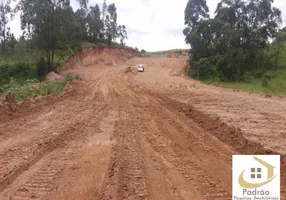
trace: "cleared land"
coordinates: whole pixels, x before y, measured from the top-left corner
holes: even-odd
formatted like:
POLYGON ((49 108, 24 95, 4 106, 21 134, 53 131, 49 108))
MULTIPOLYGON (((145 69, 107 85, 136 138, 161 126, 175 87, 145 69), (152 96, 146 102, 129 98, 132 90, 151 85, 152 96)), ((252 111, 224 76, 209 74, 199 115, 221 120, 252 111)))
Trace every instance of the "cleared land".
POLYGON ((233 154, 271 154, 278 153, 282 154, 281 171, 281 199, 286 198, 285 184, 286 178, 285 169, 286 137, 286 98, 272 98, 208 86, 183 77, 186 58, 143 58, 123 59, 117 51, 111 58, 107 51, 99 58, 92 52, 85 52, 84 56, 71 59, 64 69, 63 73, 71 72, 80 74, 84 79, 68 85, 61 96, 42 97, 32 101, 26 101, 20 106, 4 104, 0 108, 0 200, 16 200, 39 199, 51 200, 104 199, 171 199, 222 200, 231 199, 232 172, 231 159, 233 154), (137 73, 135 65, 143 63, 146 67, 145 73, 137 73), (129 66, 133 70, 129 72, 125 71, 129 66))

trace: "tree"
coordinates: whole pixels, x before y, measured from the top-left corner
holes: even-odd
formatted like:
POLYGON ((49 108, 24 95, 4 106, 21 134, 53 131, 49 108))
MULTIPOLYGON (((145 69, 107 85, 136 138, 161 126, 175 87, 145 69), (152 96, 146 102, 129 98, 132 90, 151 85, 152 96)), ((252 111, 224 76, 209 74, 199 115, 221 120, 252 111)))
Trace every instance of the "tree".
POLYGON ((77 0, 79 3, 81 8, 82 8, 86 9, 88 4, 89 0, 77 0))
POLYGON ((12 9, 10 3, 11 5, 11 0, 0 0, 0 40, 2 44, 2 53, 4 54, 6 49, 7 35, 7 25, 9 21, 9 19, 12 15, 12 9))
POLYGON ((88 33, 87 26, 88 21, 87 16, 87 10, 83 8, 79 8, 81 9, 78 9, 75 13, 76 22, 75 22, 78 29, 80 33, 79 39, 80 38, 82 40, 86 40, 87 38, 88 33))
POLYGON ((82 31, 78 25, 77 19, 75 14, 71 6, 69 6, 63 9, 59 8, 58 7, 58 11, 60 18, 60 20, 55 24, 56 28, 55 35, 56 35, 55 40, 55 52, 61 59, 68 55, 72 54, 74 50, 75 49, 79 48, 81 44, 82 31))
MULTIPOLYGON (((193 57, 193 59, 198 60, 202 57, 206 56, 206 51, 207 41, 204 40, 205 36, 204 33, 204 29, 208 27, 207 21, 204 21, 209 19, 209 9, 206 3, 206 0, 189 0, 186 7, 185 12, 185 25, 187 26, 183 31, 183 33, 186 37, 185 41, 192 46, 191 53, 193 57)), ((211 39, 210 37, 209 40, 211 39)))
POLYGON ((120 26, 120 30, 118 33, 117 20, 117 10, 115 4, 111 4, 107 6, 106 2, 104 0, 103 11, 101 13, 99 6, 97 4, 87 9, 88 0, 77 0, 80 4, 81 8, 74 12, 70 4, 70 0, 20 0, 16 9, 21 12, 21 28, 23 32, 24 39, 26 39, 38 48, 42 52, 46 59, 49 71, 55 70, 56 64, 55 57, 56 53, 60 59, 73 52, 73 50, 79 47, 82 40, 89 39, 94 42, 97 42, 99 38, 108 38, 109 45, 119 37, 122 43, 123 43, 127 36, 126 26, 120 26))
POLYGON ((91 6, 88 15, 88 22, 89 32, 89 36, 93 42, 96 42, 98 38, 100 38, 101 35, 103 31, 103 27, 104 25, 102 21, 101 20, 101 12, 99 7, 97 3, 95 6, 91 6))
MULTIPOLYGON (((47 60, 48 66, 50 71, 55 69, 54 61, 55 55, 56 50, 61 51, 77 46, 79 42, 78 37, 80 34, 75 27, 76 27, 76 17, 70 5, 70 1, 68 0, 21 0, 18 7, 22 11, 21 18, 21 27, 24 32, 28 38, 32 39, 36 44, 39 49, 45 54, 47 60)), ((80 1, 83 6, 85 1, 80 1)))
POLYGON ((104 0, 102 7, 102 16, 101 21, 103 22, 103 26, 102 35, 101 34, 102 38, 103 39, 104 39, 106 35, 106 21, 107 9, 107 5, 106 0, 104 0))
POLYGON ((275 55, 273 56, 277 57, 275 59, 275 67, 277 70, 278 66, 279 58, 281 54, 281 49, 283 45, 286 41, 286 27, 282 28, 284 29, 281 29, 277 35, 277 36, 274 42, 273 43, 273 44, 275 51, 275 55))
POLYGON ((21 0, 21 7, 22 11, 21 20, 22 30, 28 33, 31 38, 35 41, 39 49, 43 51, 46 56, 48 64, 49 70, 54 70, 54 58, 57 41, 57 37, 56 32, 60 22, 59 18, 60 14, 60 10, 67 6, 69 2, 67 1, 58 1, 54 2, 49 0, 45 1, 37 0, 21 0))
POLYGON ((126 28, 125 25, 119 25, 118 28, 118 33, 117 34, 120 40, 120 42, 123 46, 124 44, 124 40, 127 39, 128 39, 127 34, 126 28))
POLYGON ((209 9, 206 3, 206 0, 189 0, 185 9, 185 25, 187 25, 183 32, 185 36, 186 35, 188 34, 192 31, 196 31, 196 29, 198 25, 201 20, 204 20, 209 18, 209 9))
POLYGON ((201 78, 199 74, 206 72, 207 66, 215 66, 215 70, 211 69, 210 71, 217 74, 222 81, 242 80, 243 76, 246 72, 255 73, 258 71, 262 71, 268 61, 264 50, 268 41, 276 37, 281 20, 281 11, 272 6, 273 0, 251 0, 247 1, 241 0, 222 0, 217 6, 215 18, 209 20, 208 12, 208 8, 205 0, 189 0, 185 12, 185 23, 187 27, 183 31, 186 37, 186 43, 191 44, 191 51, 193 66, 204 66, 196 68, 197 73, 193 73, 196 78, 201 78))
POLYGON ((15 46, 18 42, 15 37, 13 33, 10 33, 10 29, 9 28, 6 35, 7 35, 6 39, 7 37, 7 42, 6 42, 8 49, 9 52, 10 50, 13 51, 13 50, 15 47, 15 46))
POLYGON ((106 30, 106 34, 109 45, 111 44, 111 42, 115 40, 117 36, 117 9, 114 3, 109 5, 108 5, 107 9, 108 13, 105 20, 106 30))

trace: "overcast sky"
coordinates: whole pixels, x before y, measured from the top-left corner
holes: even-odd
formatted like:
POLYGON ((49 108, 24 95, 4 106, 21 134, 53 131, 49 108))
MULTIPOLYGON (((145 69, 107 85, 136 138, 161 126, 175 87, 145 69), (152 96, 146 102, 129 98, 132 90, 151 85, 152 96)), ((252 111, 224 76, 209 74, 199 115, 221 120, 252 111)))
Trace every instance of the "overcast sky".
MULTIPOLYGON (((182 31, 184 27, 184 10, 188 1, 189 0, 163 0, 107 0, 107 3, 115 3, 118 10, 118 24, 123 24, 127 26, 128 38, 127 45, 141 49, 144 49, 148 51, 163 50, 178 48, 189 48, 185 43, 182 31)), ((283 20, 283 25, 286 26, 286 0, 274 0, 274 5, 282 10, 283 20)), ((18 36, 21 34, 19 17, 16 17, 10 24, 12 32, 18 36)), ((216 8, 217 4, 220 0, 207 0, 207 3, 210 9, 211 14, 213 14, 216 8)), ((103 0, 89 0, 89 6, 94 5, 97 3, 102 4, 103 0)), ((73 8, 77 9, 78 5, 75 0, 71 0, 73 8)))

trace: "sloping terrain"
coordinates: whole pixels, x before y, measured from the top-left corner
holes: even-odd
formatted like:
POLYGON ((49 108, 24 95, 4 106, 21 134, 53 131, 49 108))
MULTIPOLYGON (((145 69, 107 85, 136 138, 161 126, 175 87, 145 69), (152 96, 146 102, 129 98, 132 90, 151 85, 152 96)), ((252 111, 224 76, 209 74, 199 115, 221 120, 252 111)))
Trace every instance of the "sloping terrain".
POLYGON ((286 98, 271 98, 212 87, 181 77, 187 59, 179 58, 135 58, 127 60, 128 54, 120 52, 126 57, 112 55, 105 59, 102 53, 86 52, 81 56, 72 57, 62 73, 73 72, 81 75, 84 80, 69 84, 62 95, 57 97, 44 97, 24 102, 21 106, 7 105, 1 107, 0 136, 0 200, 12 200, 43 199, 47 200, 110 199, 153 199, 172 200, 176 199, 215 200, 231 199, 232 154, 272 154, 281 153, 281 199, 286 198, 285 183, 286 179, 285 172, 286 98), (146 69, 145 73, 136 73, 136 64, 145 64, 146 69), (117 64, 109 65, 111 59, 117 64), (131 71, 125 70, 131 66, 131 71))

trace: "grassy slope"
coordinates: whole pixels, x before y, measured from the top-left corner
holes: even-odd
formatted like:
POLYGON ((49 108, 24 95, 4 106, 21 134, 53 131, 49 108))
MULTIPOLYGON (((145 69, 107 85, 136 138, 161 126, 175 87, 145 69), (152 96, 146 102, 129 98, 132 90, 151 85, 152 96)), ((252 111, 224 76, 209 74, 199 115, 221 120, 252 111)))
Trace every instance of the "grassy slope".
MULTIPOLYGON (((42 56, 41 52, 32 48, 30 43, 26 41, 22 41, 17 43, 14 49, 5 54, 4 56, 0 54, 0 78, 6 75, 1 75, 1 73, 5 73, 7 70, 5 72, 1 71, 1 67, 9 67, 10 71, 14 74, 13 77, 17 82, 21 83, 25 83, 27 79, 37 79, 37 72, 36 65, 38 58, 42 56), (20 67, 17 65, 21 65, 20 67)), ((58 67, 71 55, 72 51, 67 52, 65 56, 60 58, 56 53, 55 58, 54 62, 58 67)), ((109 47, 103 43, 96 44, 85 41, 81 43, 81 48, 87 48, 95 46, 100 47, 109 47)), ((112 43, 110 48, 125 48, 130 49, 130 47, 116 43, 112 43)), ((3 81, 0 80, 0 88, 3 81)), ((6 78, 4 82, 7 82, 6 78)))
POLYGON ((268 82, 268 86, 264 87, 262 86, 263 80, 263 78, 253 78, 253 77, 247 82, 237 82, 239 83, 233 82, 221 82, 217 80, 215 81, 205 81, 205 83, 232 89, 252 93, 261 93, 275 95, 286 95, 286 42, 285 42, 282 49, 281 50, 281 54, 279 58, 278 65, 278 69, 275 71, 270 71, 266 72, 266 74, 271 76, 272 77, 268 82))
MULTIPOLYGON (((3 64, 12 64, 16 62, 25 62, 33 64, 36 62, 36 58, 40 57, 41 55, 41 53, 39 51, 31 49, 28 42, 19 42, 21 43, 17 43, 14 50, 8 54, 4 56, 0 55, 0 65, 3 64)), ((87 48, 95 46, 100 47, 108 47, 106 44, 102 43, 101 43, 94 45, 94 43, 91 43, 87 41, 83 41, 80 47, 83 48, 87 48)), ((111 48, 129 48, 130 50, 130 47, 116 43, 112 43, 111 46, 111 48)), ((57 63, 57 55, 55 55, 55 63, 57 63)))
MULTIPOLYGON (((41 83, 39 87, 34 87, 38 81, 37 72, 36 66, 37 60, 42 55, 39 51, 31 49, 28 42, 21 42, 16 44, 15 48, 8 53, 3 56, 0 55, 0 99, 9 93, 12 99, 17 102, 29 98, 51 94, 57 94, 61 92, 66 84, 68 82, 75 78, 77 79, 80 77, 74 77, 70 74, 65 77, 62 81, 56 82, 45 81, 41 83), (11 76, 7 76, 7 72, 15 74, 11 76)), ((108 47, 105 43, 100 43, 95 45, 89 42, 82 42, 81 48, 87 48, 96 46, 99 47, 108 47)), ((55 55, 55 63, 59 62, 60 65, 71 54, 67 53, 65 57, 59 60, 59 56, 55 55)), ((130 49, 132 48, 122 45, 116 43, 112 43, 110 47, 113 48, 119 48, 130 49)))

